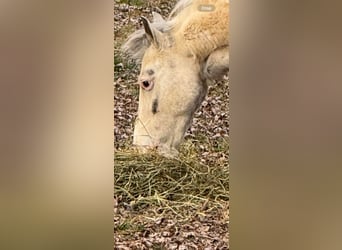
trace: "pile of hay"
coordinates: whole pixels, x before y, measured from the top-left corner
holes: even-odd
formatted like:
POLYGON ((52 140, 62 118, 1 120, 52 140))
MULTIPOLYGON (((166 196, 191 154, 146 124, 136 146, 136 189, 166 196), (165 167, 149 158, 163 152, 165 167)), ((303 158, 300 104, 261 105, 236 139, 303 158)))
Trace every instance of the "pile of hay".
POLYGON ((207 166, 195 158, 182 155, 176 159, 168 159, 153 153, 141 155, 133 151, 115 151, 114 158, 114 193, 115 199, 126 206, 126 209, 133 211, 141 211, 151 209, 158 209, 159 212, 171 213, 179 219, 185 219, 209 209, 222 208, 223 204, 229 200, 229 172, 228 163, 217 166, 207 166))

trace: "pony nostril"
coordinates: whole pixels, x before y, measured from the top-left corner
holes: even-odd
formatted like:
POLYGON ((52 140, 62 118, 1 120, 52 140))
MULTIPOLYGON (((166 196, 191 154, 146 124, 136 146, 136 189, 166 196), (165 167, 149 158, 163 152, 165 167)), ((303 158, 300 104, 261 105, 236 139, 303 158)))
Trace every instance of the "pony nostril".
POLYGON ((148 88, 150 85, 151 84, 147 81, 143 81, 143 83, 142 81, 143 87, 148 88))

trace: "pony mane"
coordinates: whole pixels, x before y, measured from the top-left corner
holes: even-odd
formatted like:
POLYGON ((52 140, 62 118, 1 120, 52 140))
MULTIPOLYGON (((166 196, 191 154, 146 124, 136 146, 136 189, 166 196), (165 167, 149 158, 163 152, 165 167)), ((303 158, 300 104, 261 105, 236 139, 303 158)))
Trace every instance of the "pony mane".
MULTIPOLYGON (((228 10, 229 0, 213 1, 215 0, 179 0, 171 12, 167 20, 163 20, 162 18, 155 18, 155 13, 153 13, 154 21, 150 25, 165 35, 165 38, 161 45, 160 49, 166 48, 174 44, 180 49, 184 51, 189 51, 201 58, 204 58, 217 48, 228 45, 228 18, 225 23, 225 17, 228 17, 228 10), (209 14, 204 18, 200 12, 193 12, 203 3, 213 3, 216 7, 215 14, 209 14)), ((142 28, 131 34, 123 45, 122 48, 123 53, 140 64, 146 50, 150 45, 150 43, 146 36, 144 29, 142 28)))

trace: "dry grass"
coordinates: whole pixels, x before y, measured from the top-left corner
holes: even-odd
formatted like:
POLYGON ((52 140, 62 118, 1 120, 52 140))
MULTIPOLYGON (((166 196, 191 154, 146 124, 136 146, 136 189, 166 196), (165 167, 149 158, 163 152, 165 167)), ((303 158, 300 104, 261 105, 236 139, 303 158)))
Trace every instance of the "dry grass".
POLYGON ((114 197, 115 201, 114 214, 115 249, 175 249, 180 246, 186 249, 199 249, 210 246, 214 249, 228 249, 229 197, 229 171, 228 162, 220 163, 213 167, 201 162, 194 145, 191 141, 187 141, 182 148, 182 152, 178 159, 169 159, 152 152, 148 154, 137 154, 134 150, 128 149, 115 151, 114 182, 114 197))
POLYGON ((176 159, 168 159, 153 153, 150 154, 140 155, 132 151, 115 151, 115 164, 114 177, 115 183, 114 192, 116 197, 120 197, 120 201, 125 203, 134 211, 155 207, 166 212, 171 212, 180 220, 189 219, 189 216, 194 216, 198 212, 202 212, 209 203, 211 208, 221 206, 221 201, 229 201, 229 179, 228 166, 210 167, 197 161, 197 159, 186 158, 182 155, 176 159))

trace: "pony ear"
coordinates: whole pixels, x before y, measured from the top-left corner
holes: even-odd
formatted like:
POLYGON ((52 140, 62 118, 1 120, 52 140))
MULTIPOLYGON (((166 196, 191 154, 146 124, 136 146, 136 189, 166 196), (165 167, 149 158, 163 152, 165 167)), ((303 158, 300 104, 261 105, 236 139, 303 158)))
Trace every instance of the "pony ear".
POLYGON ((122 52, 126 55, 132 59, 134 59, 137 63, 141 63, 142 59, 147 48, 152 44, 156 47, 159 48, 166 45, 170 46, 171 43, 163 33, 168 31, 172 27, 172 23, 163 19, 160 15, 154 12, 153 17, 154 15, 154 23, 151 24, 145 17, 141 17, 143 24, 143 29, 140 29, 132 33, 121 47, 122 52))
POLYGON ((228 73, 229 69, 229 46, 226 46, 219 48, 212 52, 207 58, 205 62, 204 71, 204 75, 207 79, 212 80, 222 80, 224 76, 228 73))
POLYGON ((162 33, 155 28, 151 26, 150 22, 145 17, 141 17, 143 24, 146 36, 150 43, 154 44, 157 48, 159 48, 161 44, 162 40, 162 33))

